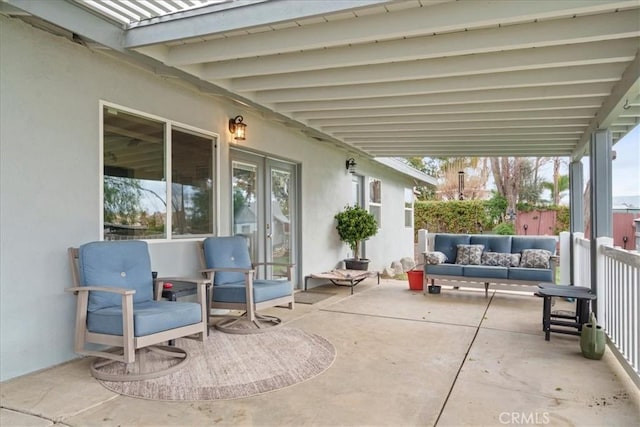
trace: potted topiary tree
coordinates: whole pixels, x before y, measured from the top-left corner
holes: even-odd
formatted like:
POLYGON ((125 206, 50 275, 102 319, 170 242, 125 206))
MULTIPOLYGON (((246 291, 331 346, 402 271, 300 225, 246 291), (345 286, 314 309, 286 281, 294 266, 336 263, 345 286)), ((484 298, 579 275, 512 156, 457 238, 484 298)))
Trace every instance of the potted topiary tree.
POLYGON ((353 258, 344 260, 346 269, 368 270, 368 264, 370 260, 359 258, 361 243, 364 240, 375 235, 378 230, 378 226, 375 217, 366 210, 358 206, 351 206, 347 205, 343 210, 335 215, 337 223, 336 228, 341 240, 348 244, 353 252, 353 258))

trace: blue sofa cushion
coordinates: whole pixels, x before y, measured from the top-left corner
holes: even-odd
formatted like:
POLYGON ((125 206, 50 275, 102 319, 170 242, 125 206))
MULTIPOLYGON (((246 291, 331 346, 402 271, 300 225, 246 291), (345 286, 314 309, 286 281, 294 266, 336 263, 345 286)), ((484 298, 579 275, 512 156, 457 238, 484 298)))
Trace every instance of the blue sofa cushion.
POLYGON ((512 267, 508 269, 508 278, 516 280, 522 280, 538 282, 553 282, 553 277, 551 269, 529 268, 512 267))
POLYGON ((447 258, 447 263, 454 263, 456 259, 457 255, 457 244, 469 244, 470 239, 470 235, 446 234, 436 234, 434 241, 434 251, 443 252, 447 258))
POLYGON ((511 253, 519 253, 526 249, 543 249, 548 250, 551 254, 555 254, 556 250, 556 239, 553 237, 533 237, 517 236, 513 236, 512 239, 511 253))
MULTIPOLYGON (((142 241, 97 241, 85 244, 79 247, 78 263, 81 286, 107 286, 135 290, 133 298, 135 304, 153 300, 153 281, 147 243, 142 241)), ((91 291, 89 295, 88 310, 90 312, 110 307, 120 307, 122 300, 122 296, 114 293, 91 291)))
MULTIPOLYGON (((199 303, 160 301, 148 301, 134 305, 134 336, 139 337, 201 322, 201 307, 199 303)), ((104 308, 88 313, 87 320, 88 331, 98 333, 123 336, 122 311, 120 306, 104 308)))
MULTIPOLYGON (((247 244, 247 240, 241 236, 233 236, 229 237, 211 237, 207 238, 203 241, 204 257, 207 268, 232 268, 251 269, 252 265, 247 244)), ((217 272, 214 276, 214 285, 231 284, 245 281, 245 274, 241 272, 217 272)))
POLYGON ((470 235, 470 244, 480 244, 484 246, 484 251, 488 252, 505 253, 511 253, 512 240, 511 236, 483 235, 470 235))
POLYGON ((459 244, 457 248, 457 257, 455 262, 456 264, 471 265, 481 265, 481 258, 484 247, 483 245, 465 245, 459 244))
MULTIPOLYGON (((292 286, 289 281, 281 280, 253 280, 254 303, 258 303, 282 297, 290 296, 292 292, 292 286)), ((213 301, 218 302, 235 303, 246 302, 246 294, 244 281, 235 283, 213 286, 213 301)))
POLYGON ((463 265, 452 264, 446 263, 436 265, 432 265, 426 264, 425 267, 425 274, 428 275, 430 274, 435 275, 446 275, 463 276, 463 265))
POLYGON ((487 252, 483 252, 481 262, 482 265, 493 266, 512 267, 516 267, 520 265, 521 254, 517 253, 515 254, 509 253, 487 252))
POLYGON ((508 276, 508 268, 504 267, 496 266, 471 265, 463 267, 463 272, 465 277, 483 278, 502 279, 506 279, 508 276))

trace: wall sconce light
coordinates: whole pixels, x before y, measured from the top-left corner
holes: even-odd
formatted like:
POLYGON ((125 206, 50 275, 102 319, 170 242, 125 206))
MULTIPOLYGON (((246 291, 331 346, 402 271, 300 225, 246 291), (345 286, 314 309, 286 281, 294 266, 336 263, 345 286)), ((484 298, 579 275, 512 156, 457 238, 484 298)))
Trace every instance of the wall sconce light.
POLYGON ((525 235, 527 235, 528 228, 528 224, 523 224, 523 227, 525 235))
POLYGON ((349 172, 351 174, 355 174, 356 172, 355 168, 357 164, 354 158, 348 158, 350 159, 346 160, 346 168, 349 172))
POLYGON ((465 172, 463 171, 459 171, 458 174, 458 186, 459 200, 464 200, 464 178, 465 172))
POLYGON ((246 129, 247 125, 243 123, 243 118, 240 114, 234 118, 229 120, 229 131, 234 135, 234 139, 239 141, 241 140, 245 140, 246 129))

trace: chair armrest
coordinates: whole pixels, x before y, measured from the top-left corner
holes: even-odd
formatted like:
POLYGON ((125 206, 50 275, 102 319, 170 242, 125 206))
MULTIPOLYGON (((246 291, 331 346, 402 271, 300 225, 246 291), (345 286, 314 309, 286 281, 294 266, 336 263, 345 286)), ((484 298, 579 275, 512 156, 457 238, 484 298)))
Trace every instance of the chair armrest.
POLYGON ((256 266, 262 265, 273 266, 277 266, 294 267, 295 265, 296 264, 286 263, 266 262, 258 262, 251 264, 255 267, 256 266))
POLYGON ((259 266, 275 266, 286 267, 287 269, 287 280, 291 281, 292 273, 291 275, 292 268, 296 265, 294 264, 288 263, 266 262, 256 262, 258 263, 254 263, 251 265, 255 268, 259 266))
POLYGON ((98 291, 114 293, 122 295, 133 295, 136 291, 131 289, 117 288, 112 287, 96 286, 83 286, 79 287, 71 287, 64 290, 67 292, 72 292, 76 293, 81 292, 98 291))
POLYGON ((184 282, 193 283, 199 285, 206 285, 211 283, 211 280, 206 278, 183 277, 163 277, 161 278, 157 278, 156 281, 158 283, 163 283, 171 281, 180 282, 184 282))
POLYGON ((252 273, 256 270, 252 269, 234 268, 211 268, 209 269, 204 269, 200 270, 201 273, 216 272, 237 272, 248 273, 252 273))

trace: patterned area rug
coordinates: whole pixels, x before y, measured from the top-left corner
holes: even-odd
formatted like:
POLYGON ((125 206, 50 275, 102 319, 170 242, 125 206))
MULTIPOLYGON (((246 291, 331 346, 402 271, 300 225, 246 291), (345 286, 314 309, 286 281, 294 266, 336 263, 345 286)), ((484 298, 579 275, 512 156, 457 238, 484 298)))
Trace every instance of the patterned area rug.
MULTIPOLYGON (((185 367, 174 373, 150 380, 123 382, 100 381, 103 386, 116 393, 138 398, 173 401, 218 400, 241 398, 281 389, 315 377, 330 367, 337 355, 333 345, 322 337, 293 328, 278 327, 266 332, 248 335, 226 334, 212 329, 208 338, 203 342, 191 339, 178 339, 175 346, 188 350, 190 359, 185 367)), ((144 352, 139 359, 146 371, 167 366, 170 362, 162 360, 154 352, 144 352)), ((113 364, 101 368, 115 373, 123 365, 113 364)), ((140 370, 140 366, 134 366, 132 371, 140 370)))

